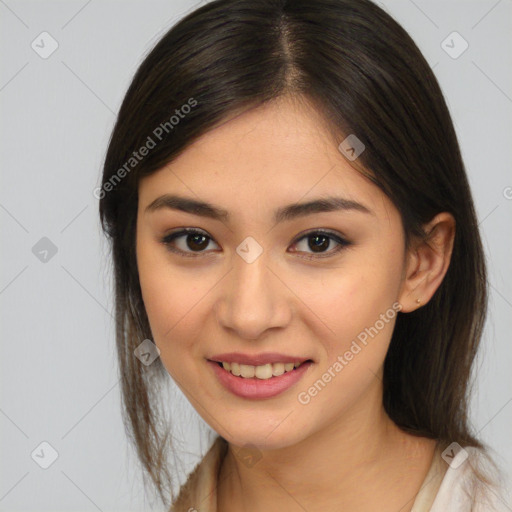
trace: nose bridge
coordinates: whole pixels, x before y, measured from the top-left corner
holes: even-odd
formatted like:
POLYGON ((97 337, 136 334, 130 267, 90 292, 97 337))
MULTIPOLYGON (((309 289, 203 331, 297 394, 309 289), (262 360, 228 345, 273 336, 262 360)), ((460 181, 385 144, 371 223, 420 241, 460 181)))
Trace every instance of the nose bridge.
POLYGON ((240 337, 251 339, 257 339, 267 328, 283 326, 288 319, 285 292, 285 287, 280 283, 276 283, 276 278, 268 267, 269 263, 268 254, 264 251, 255 257, 254 246, 250 247, 250 241, 248 246, 240 245, 233 257, 233 268, 230 274, 229 284, 224 289, 217 308, 217 319, 223 327, 235 330, 240 337))

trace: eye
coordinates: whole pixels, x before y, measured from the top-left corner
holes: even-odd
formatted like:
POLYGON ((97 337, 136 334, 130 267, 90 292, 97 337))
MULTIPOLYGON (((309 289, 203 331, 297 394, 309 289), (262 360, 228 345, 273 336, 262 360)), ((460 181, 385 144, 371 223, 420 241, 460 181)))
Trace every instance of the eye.
POLYGON ((352 244, 349 241, 345 239, 338 234, 321 230, 317 230, 308 233, 300 238, 299 240, 292 245, 299 246, 302 242, 303 246, 303 250, 295 250, 291 252, 302 252, 306 249, 311 249, 313 253, 302 257, 310 259, 330 257, 338 253, 346 247, 352 244), (326 250, 333 245, 331 242, 338 245, 332 250, 328 251, 326 250))
POLYGON ((187 257, 195 257, 201 255, 212 240, 206 233, 200 230, 192 228, 186 228, 166 236, 160 241, 166 246, 169 251, 174 252, 187 257), (178 247, 173 246, 174 243, 178 247))
MULTIPOLYGON (((211 237, 201 230, 194 228, 185 228, 167 235, 160 241, 170 251, 186 257, 196 257, 211 251, 205 251, 211 242, 218 246, 211 237)), ((344 248, 352 244, 338 234, 321 230, 316 230, 305 234, 295 242, 292 246, 299 246, 307 240, 307 245, 301 249, 292 250, 291 252, 306 252, 306 249, 311 249, 313 254, 305 256, 300 256, 306 259, 311 259, 329 257, 340 252, 344 248), (335 248, 329 251, 325 250, 335 244, 335 248)))

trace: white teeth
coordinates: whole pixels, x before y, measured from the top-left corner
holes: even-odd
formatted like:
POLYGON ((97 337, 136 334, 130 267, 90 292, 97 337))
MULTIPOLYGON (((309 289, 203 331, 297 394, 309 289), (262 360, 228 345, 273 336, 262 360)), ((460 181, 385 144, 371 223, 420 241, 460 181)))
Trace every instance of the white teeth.
POLYGON ((272 374, 273 371, 272 364, 266 364, 264 365, 255 367, 255 376, 259 379, 268 379, 272 377, 273 373, 272 374))
POLYGON ((257 366, 241 364, 233 362, 233 363, 222 362, 223 368, 234 375, 246 378, 253 378, 255 377, 259 379, 266 380, 274 376, 279 376, 296 368, 302 364, 301 362, 289 363, 276 363, 257 366))
MULTIPOLYGON (((232 363, 231 364, 231 368, 230 370, 232 374, 236 376, 240 376, 241 375, 240 366, 238 363, 234 362, 232 363)), ((225 362, 224 364, 226 364, 225 362)))
POLYGON ((255 375, 255 369, 256 367, 249 365, 240 364, 240 372, 242 377, 247 378, 253 378, 255 375))
POLYGON ((284 363, 276 363, 272 365, 272 375, 277 376, 279 376, 285 373, 285 367, 284 363))

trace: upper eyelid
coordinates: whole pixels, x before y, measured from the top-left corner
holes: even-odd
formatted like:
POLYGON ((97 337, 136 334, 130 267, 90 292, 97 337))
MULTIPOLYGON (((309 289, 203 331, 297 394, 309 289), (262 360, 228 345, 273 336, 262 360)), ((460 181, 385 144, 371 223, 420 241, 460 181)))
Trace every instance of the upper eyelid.
MULTIPOLYGON (((340 245, 349 245, 350 243, 346 236, 342 233, 336 232, 323 228, 313 228, 298 234, 293 240, 292 245, 297 243, 307 236, 315 234, 319 234, 327 236, 340 245)), ((174 231, 163 236, 162 241, 171 238, 168 243, 169 245, 172 241, 190 234, 197 234, 202 235, 208 238, 216 244, 219 245, 214 238, 206 231, 200 228, 186 227, 178 228, 174 231)), ((189 254, 205 254, 209 251, 202 251, 195 253, 193 251, 189 254)), ((187 252, 179 249, 177 250, 181 252, 187 252)), ((328 254, 330 251, 323 254, 328 254)))
MULTIPOLYGON (((179 237, 176 235, 183 236, 189 234, 200 234, 209 238, 215 242, 215 238, 206 231, 200 228, 192 228, 188 227, 186 228, 177 228, 173 231, 166 234, 161 238, 165 238, 164 239, 172 236, 179 237)), ((347 237, 343 233, 332 231, 328 229, 322 228, 313 228, 300 233, 294 238, 294 243, 299 240, 309 235, 318 233, 334 237, 336 237, 347 240, 347 237)))

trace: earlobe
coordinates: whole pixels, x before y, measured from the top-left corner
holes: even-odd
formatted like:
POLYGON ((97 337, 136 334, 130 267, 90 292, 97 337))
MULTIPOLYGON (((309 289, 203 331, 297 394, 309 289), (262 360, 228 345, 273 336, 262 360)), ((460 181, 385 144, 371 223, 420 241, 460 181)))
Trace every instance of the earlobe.
POLYGON ((426 304, 434 294, 441 284, 449 267, 455 236, 455 220, 452 215, 446 212, 442 212, 434 217, 429 223, 423 226, 426 236, 425 240, 418 240, 412 243, 406 258, 405 274, 398 300, 402 306, 402 312, 411 312, 426 304))

